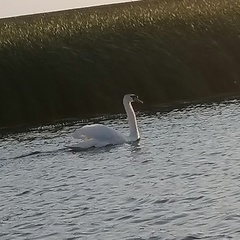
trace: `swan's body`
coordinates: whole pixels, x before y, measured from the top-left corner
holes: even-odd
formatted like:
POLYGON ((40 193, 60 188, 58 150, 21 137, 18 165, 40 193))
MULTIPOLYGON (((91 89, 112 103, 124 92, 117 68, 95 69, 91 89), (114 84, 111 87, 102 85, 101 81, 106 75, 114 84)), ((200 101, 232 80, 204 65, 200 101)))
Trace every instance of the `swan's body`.
POLYGON ((82 139, 81 142, 71 147, 73 149, 85 149, 93 147, 103 147, 109 145, 123 144, 123 143, 136 141, 140 139, 140 134, 137 125, 136 117, 131 102, 141 102, 136 95, 132 94, 126 94, 123 99, 123 103, 127 116, 129 124, 130 132, 129 136, 124 136, 119 132, 111 128, 104 125, 98 124, 86 125, 79 129, 74 132, 73 137, 77 139, 82 139))

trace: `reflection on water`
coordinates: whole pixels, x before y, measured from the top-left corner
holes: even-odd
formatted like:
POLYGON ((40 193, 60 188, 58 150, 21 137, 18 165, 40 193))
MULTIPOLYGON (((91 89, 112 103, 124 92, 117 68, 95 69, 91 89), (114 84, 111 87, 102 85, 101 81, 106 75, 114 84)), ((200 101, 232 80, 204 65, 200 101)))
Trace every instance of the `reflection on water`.
MULTIPOLYGON (((237 211, 240 207, 240 120, 240 102, 236 100, 217 104, 192 106, 167 112, 155 112, 139 115, 138 119, 142 137, 139 143, 108 147, 80 152, 69 151, 66 147, 73 142, 71 133, 82 124, 76 124, 57 127, 53 126, 34 130, 24 133, 6 135, 1 139, 0 152, 0 213, 0 239, 13 239, 129 239, 186 239, 240 239, 240 215, 237 211)), ((127 123, 124 119, 114 119, 110 120, 101 120, 101 123, 109 125, 124 133, 128 132, 127 123)))

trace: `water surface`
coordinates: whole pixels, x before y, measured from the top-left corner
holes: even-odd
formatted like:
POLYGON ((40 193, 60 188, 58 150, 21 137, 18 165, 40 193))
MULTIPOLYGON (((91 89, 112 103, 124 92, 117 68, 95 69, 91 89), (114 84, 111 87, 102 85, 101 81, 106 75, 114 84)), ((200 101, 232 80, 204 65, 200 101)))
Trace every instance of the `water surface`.
MULTIPOLYGON (((234 100, 215 104, 191 106, 166 112, 138 113, 138 120, 142 138, 138 144, 126 144, 119 146, 96 149, 80 152, 72 152, 65 147, 73 142, 71 135, 74 130, 82 126, 82 122, 62 125, 42 127, 26 132, 1 136, 0 151, 0 240, 15 239, 86 239, 95 240, 99 239, 108 240, 118 239, 125 240, 153 240, 162 239, 175 240, 208 239, 212 240, 231 239, 240 239, 240 174, 240 104, 239 100, 234 100)), ((126 120, 122 117, 118 118, 114 117, 106 120, 89 120, 90 123, 96 121, 113 127, 127 134, 128 128, 126 120)))

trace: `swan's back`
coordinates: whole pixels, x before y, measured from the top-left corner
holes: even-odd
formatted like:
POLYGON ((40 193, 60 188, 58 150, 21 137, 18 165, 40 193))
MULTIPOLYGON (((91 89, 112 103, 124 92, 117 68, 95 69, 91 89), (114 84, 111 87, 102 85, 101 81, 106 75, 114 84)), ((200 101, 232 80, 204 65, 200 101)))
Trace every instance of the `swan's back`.
POLYGON ((109 127, 99 124, 94 124, 90 125, 86 125, 79 129, 74 132, 73 137, 79 139, 83 139, 85 143, 86 142, 89 142, 93 146, 97 147, 104 146, 112 144, 120 144, 126 142, 126 140, 121 133, 109 127))

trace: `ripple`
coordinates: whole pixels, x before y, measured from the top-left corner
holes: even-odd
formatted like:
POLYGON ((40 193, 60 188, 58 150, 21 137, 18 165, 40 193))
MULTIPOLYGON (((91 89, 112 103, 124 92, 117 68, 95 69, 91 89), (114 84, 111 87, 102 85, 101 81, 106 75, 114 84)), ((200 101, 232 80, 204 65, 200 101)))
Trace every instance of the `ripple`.
POLYGON ((202 239, 201 237, 198 237, 194 235, 189 235, 181 239, 184 240, 189 240, 202 239))
POLYGON ((161 204, 166 203, 170 200, 168 199, 159 199, 155 201, 154 200, 154 204, 161 204))
POLYGON ((21 196, 27 194, 31 192, 30 190, 25 190, 27 191, 24 191, 20 193, 16 194, 16 196, 21 196))

